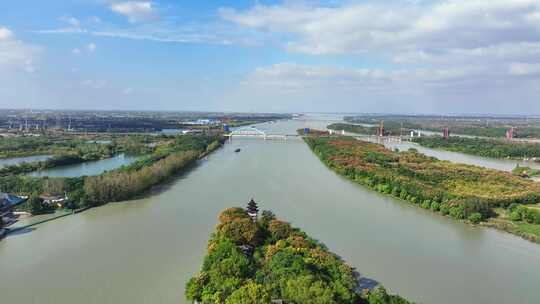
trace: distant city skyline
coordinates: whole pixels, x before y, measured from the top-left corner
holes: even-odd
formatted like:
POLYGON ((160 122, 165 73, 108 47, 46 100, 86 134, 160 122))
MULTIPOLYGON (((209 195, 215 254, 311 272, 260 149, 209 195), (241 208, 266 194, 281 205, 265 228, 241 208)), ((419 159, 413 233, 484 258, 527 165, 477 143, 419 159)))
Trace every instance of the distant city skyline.
POLYGON ((402 0, 378 1, 374 0, 316 1, 305 0, 239 1, 107 0, 31 1, 3 1, 0 6, 0 108, 37 109, 181 111, 302 113, 307 112, 332 113, 503 114, 539 115, 540 110, 540 0, 402 0))

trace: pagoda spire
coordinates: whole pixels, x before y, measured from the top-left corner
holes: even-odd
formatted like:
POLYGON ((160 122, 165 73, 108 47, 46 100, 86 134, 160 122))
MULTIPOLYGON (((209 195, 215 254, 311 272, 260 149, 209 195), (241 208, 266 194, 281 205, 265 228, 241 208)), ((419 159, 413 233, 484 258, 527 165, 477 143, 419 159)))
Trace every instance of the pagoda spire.
POLYGON ((253 197, 248 203, 246 210, 249 216, 255 221, 257 218, 259 209, 257 204, 254 200, 253 197))

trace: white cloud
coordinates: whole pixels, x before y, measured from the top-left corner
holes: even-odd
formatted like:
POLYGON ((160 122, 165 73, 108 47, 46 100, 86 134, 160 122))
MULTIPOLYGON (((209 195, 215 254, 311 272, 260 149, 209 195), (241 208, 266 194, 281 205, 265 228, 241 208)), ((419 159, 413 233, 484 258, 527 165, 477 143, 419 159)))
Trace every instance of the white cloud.
POLYGON ((75 55, 90 54, 94 53, 97 49, 97 45, 94 43, 90 43, 82 47, 78 47, 73 49, 72 52, 75 55))
POLYGON ((65 16, 60 17, 60 20, 64 22, 73 27, 77 28, 81 26, 81 24, 79 20, 77 18, 65 15, 65 16))
POLYGON ((413 5, 404 1, 366 1, 329 6, 304 4, 262 5, 258 4, 247 10, 222 9, 220 13, 223 18, 247 32, 255 32, 272 43, 276 43, 291 52, 320 56, 339 56, 350 59, 359 57, 366 67, 375 60, 382 69, 340 67, 332 66, 310 66, 287 63, 257 69, 244 80, 243 85, 247 91, 273 95, 275 91, 292 93, 282 98, 299 99, 303 97, 316 98, 313 92, 328 98, 333 95, 352 100, 354 95, 375 100, 396 99, 405 99, 412 104, 462 101, 465 110, 466 102, 486 105, 497 100, 506 106, 502 99, 515 99, 531 103, 536 97, 540 80, 540 0, 461 0, 431 1, 413 5))
MULTIPOLYGON (((522 112, 523 108, 516 106, 534 105, 531 109, 538 111, 537 100, 539 82, 534 79, 514 76, 509 76, 509 66, 487 68, 482 65, 430 68, 374 69, 299 64, 293 63, 280 63, 256 69, 245 77, 234 95, 226 96, 230 102, 242 100, 247 101, 257 100, 259 105, 265 105, 267 111, 305 111, 305 109, 316 109, 324 111, 408 112, 432 113, 437 112, 488 113, 511 113, 522 112), (508 103, 508 99, 519 100, 519 103, 508 103)), ((540 65, 536 66, 515 66, 513 70, 523 76, 529 76, 533 73, 540 73, 540 65)), ((245 107, 251 106, 246 102, 245 107)))
POLYGON ((156 10, 152 1, 125 1, 123 2, 119 2, 113 3, 110 7, 112 11, 122 15, 126 16, 130 22, 134 23, 136 22, 153 21, 158 20, 159 16, 156 10))
POLYGON ((23 70, 29 73, 35 72, 35 63, 38 57, 40 50, 39 48, 25 43, 16 39, 15 34, 9 29, 4 27, 0 27, 0 71, 7 69, 23 70))
POLYGON ((360 69, 349 69, 341 67, 329 66, 309 66, 292 63, 281 63, 264 68, 258 68, 245 80, 245 84, 257 86, 272 87, 283 89, 306 89, 315 87, 318 88, 330 86, 336 88, 375 88, 387 85, 392 82, 393 75, 380 70, 360 69))
POLYGON ((86 47, 87 52, 92 53, 96 51, 97 47, 95 43, 89 43, 86 47))
POLYGON ((519 76, 540 76, 540 64, 536 63, 535 64, 525 63, 514 63, 510 65, 509 71, 510 75, 519 76))
POLYGON ((14 35, 13 32, 6 28, 0 27, 0 41, 5 40, 11 39, 14 35))
POLYGON ((71 35, 83 34, 98 37, 103 37, 134 40, 167 43, 215 44, 216 45, 233 45, 252 46, 258 44, 257 40, 249 35, 235 31, 227 27, 219 27, 201 24, 197 25, 179 26, 171 28, 166 24, 162 24, 158 22, 151 25, 137 26, 126 28, 119 28, 112 25, 108 25, 102 24, 91 29, 76 28, 64 28, 37 30, 33 32, 40 34, 71 35))
POLYGON ((244 28, 272 35, 278 35, 283 41, 284 46, 291 51, 317 55, 334 54, 364 54, 372 52, 381 52, 391 57, 404 52, 422 52, 435 55, 444 55, 447 51, 485 48, 507 43, 535 42, 540 40, 540 0, 450 0, 421 5, 412 5, 396 2, 382 2, 368 1, 358 4, 353 4, 331 7, 296 5, 277 5, 273 6, 257 5, 251 9, 244 11, 229 9, 222 9, 221 14, 223 18, 244 28))

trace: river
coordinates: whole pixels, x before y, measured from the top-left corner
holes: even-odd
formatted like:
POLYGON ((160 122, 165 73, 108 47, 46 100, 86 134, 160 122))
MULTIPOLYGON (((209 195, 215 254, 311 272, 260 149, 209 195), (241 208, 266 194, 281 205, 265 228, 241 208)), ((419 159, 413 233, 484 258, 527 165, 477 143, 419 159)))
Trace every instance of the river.
POLYGON ((128 165, 139 157, 120 154, 111 158, 70 165, 57 167, 33 172, 28 175, 36 177, 42 177, 46 176, 53 177, 76 177, 86 175, 88 176, 101 174, 102 172, 112 170, 120 167, 124 165, 128 165))
MULTIPOLYGON (((9 236, 0 243, 0 294, 4 303, 86 304, 95 303, 185 303, 183 293, 185 283, 199 268, 206 250, 207 241, 216 224, 218 211, 231 206, 244 206, 251 197, 255 198, 263 209, 272 209, 280 218, 290 221, 324 243, 367 277, 383 283, 392 292, 422 303, 540 303, 540 246, 496 230, 470 226, 366 189, 328 170, 299 138, 286 141, 264 141, 260 139, 235 139, 222 149, 215 152, 189 172, 155 190, 146 197, 122 203, 114 203, 37 226, 35 230, 9 236), (236 148, 241 148, 241 153, 233 153, 236 148)), ((310 127, 323 128, 328 122, 304 120, 259 125, 261 129, 293 133, 297 128, 310 127)))
POLYGON ((435 157, 441 160, 448 160, 448 161, 474 165, 505 171, 511 171, 518 165, 535 169, 540 169, 540 163, 532 161, 528 161, 507 159, 503 159, 489 158, 466 154, 457 152, 447 151, 440 149, 435 149, 427 148, 415 143, 405 142, 400 143, 384 143, 387 147, 392 149, 396 148, 402 151, 413 148, 424 154, 435 157))

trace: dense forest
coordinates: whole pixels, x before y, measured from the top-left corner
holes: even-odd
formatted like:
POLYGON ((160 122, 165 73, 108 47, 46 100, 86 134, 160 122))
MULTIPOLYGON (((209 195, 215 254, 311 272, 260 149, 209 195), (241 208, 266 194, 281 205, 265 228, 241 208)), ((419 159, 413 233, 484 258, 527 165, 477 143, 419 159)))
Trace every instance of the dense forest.
MULTIPOLYGON (((421 207, 461 220, 467 220, 474 224, 484 221, 496 215, 493 208, 509 208, 509 206, 535 204, 540 203, 540 183, 533 182, 514 175, 510 173, 474 166, 452 163, 424 155, 413 149, 401 152, 387 150, 383 145, 365 142, 348 137, 309 136, 304 139, 319 158, 331 168, 341 174, 361 184, 383 193, 408 201, 421 207)), ((536 240, 540 235, 533 235, 529 238, 536 240)))
MULTIPOLYGON (((223 139, 219 136, 195 135, 186 135, 168 138, 165 144, 156 146, 155 150, 151 153, 130 164, 96 176, 88 176, 72 178, 62 178, 34 177, 22 174, 0 176, 0 189, 6 192, 22 194, 41 193, 59 195, 68 194, 69 202, 65 207, 72 209, 76 209, 92 207, 115 201, 128 199, 143 192, 153 186, 188 167, 201 157, 221 146, 223 139)), ((32 207, 29 201, 18 208, 22 211, 40 210, 32 207)), ((46 212, 50 209, 42 209, 46 212)))
POLYGON ((249 213, 241 208, 229 208, 219 214, 219 223, 208 244, 208 252, 204 259, 201 271, 187 283, 185 293, 188 300, 200 303, 234 303, 265 304, 275 300, 281 300, 285 303, 308 304, 356 303, 377 304, 406 304, 411 303, 398 296, 388 295, 383 287, 378 287, 371 291, 358 291, 358 273, 336 255, 328 251, 325 245, 311 238, 298 228, 294 228, 287 222, 278 220, 271 211, 265 211, 258 217, 256 204, 252 201, 248 207, 249 213))
POLYGON ((424 137, 414 138, 414 142, 429 148, 438 148, 456 152, 458 152, 485 157, 500 158, 512 158, 516 159, 531 158, 540 158, 540 144, 515 142, 511 141, 494 139, 457 137, 449 137, 448 139, 432 136, 434 137, 424 137))

